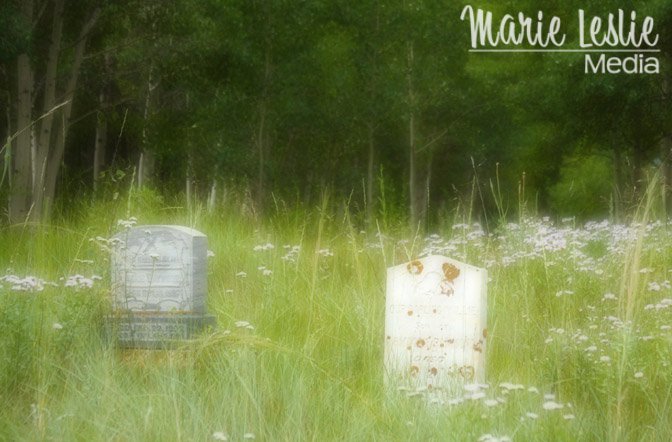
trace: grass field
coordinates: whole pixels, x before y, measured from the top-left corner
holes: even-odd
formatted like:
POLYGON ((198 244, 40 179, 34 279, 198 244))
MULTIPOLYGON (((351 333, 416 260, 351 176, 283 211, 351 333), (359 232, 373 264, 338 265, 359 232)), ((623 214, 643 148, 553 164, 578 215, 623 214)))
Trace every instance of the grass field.
POLYGON ((672 440, 672 223, 648 221, 644 210, 633 224, 557 222, 528 217, 484 231, 481 226, 459 219, 428 236, 413 236, 389 223, 361 231, 344 211, 275 209, 260 221, 233 206, 210 215, 197 208, 190 211, 134 199, 112 201, 76 211, 80 215, 48 226, 13 226, 0 229, 0 440, 306 440, 455 441, 498 440, 672 440), (384 388, 382 365, 386 267, 434 252, 489 268, 488 309, 487 387, 469 386, 463 393, 440 403, 428 403, 422 396, 384 388), (116 220, 137 216, 139 224, 183 224, 206 233, 212 255, 209 264, 209 309, 218 319, 217 331, 174 351, 123 351, 109 347, 102 336, 102 319, 109 308, 109 259, 104 240, 123 228, 116 220))

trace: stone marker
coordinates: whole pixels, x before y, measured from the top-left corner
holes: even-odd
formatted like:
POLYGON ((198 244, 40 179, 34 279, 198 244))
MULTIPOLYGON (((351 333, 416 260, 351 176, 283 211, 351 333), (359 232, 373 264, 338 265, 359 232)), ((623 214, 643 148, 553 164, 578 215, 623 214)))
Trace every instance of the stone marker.
POLYGON ((486 323, 487 315, 486 270, 441 256, 431 256, 387 269, 387 279, 385 333, 385 357, 386 379, 388 383, 413 389, 448 390, 451 386, 485 381, 485 355, 487 332, 486 323))
POLYGON ((115 245, 112 255, 112 289, 113 313, 108 319, 106 326, 108 332, 119 346, 137 348, 162 348, 190 338, 207 326, 215 326, 215 317, 206 313, 207 283, 207 237, 198 231, 182 226, 152 225, 134 227, 115 236, 115 245))

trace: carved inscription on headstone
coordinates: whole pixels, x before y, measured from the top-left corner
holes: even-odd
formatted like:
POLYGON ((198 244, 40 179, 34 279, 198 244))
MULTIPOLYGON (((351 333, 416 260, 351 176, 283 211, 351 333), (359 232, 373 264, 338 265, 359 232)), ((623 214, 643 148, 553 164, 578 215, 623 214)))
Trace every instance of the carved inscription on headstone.
POLYGON ((203 312, 207 288, 207 237, 201 233, 187 227, 177 226, 145 226, 131 229, 116 236, 120 245, 114 251, 112 263, 112 284, 114 295, 115 308, 123 310, 165 312, 176 311, 203 312))
POLYGON ((485 354, 487 335, 486 321, 487 315, 486 270, 441 256, 431 256, 389 268, 387 274, 385 337, 385 363, 387 379, 408 386, 438 389, 464 382, 485 382, 485 354))
POLYGON ((117 342, 124 346, 143 347, 160 347, 173 341, 187 339, 204 327, 214 323, 214 317, 205 314, 207 291, 207 237, 196 230, 181 226, 139 226, 116 235, 116 246, 112 255, 112 291, 114 315, 107 327, 113 327, 117 342))

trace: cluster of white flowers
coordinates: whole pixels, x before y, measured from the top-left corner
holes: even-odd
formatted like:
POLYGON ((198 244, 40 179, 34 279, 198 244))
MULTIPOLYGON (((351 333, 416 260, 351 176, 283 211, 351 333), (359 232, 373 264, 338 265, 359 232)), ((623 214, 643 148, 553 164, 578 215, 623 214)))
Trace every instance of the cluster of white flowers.
POLYGON ((107 253, 111 253, 113 250, 124 246, 124 241, 118 238, 105 238, 101 236, 97 236, 88 240, 97 245, 103 252, 107 253))
POLYGON ((485 240, 488 236, 478 222, 473 224, 456 224, 452 226, 453 232, 451 239, 445 239, 436 234, 432 234, 426 237, 424 243, 424 247, 419 256, 427 256, 436 254, 454 257, 457 259, 465 260, 467 256, 467 248, 480 251, 484 251, 487 243, 485 240))
POLYGON ((121 219, 117 221, 117 226, 127 230, 130 229, 137 224, 137 218, 135 217, 129 217, 127 220, 121 219))
POLYGON ((266 251, 275 249, 275 247, 272 243, 268 242, 267 243, 259 245, 257 245, 253 247, 253 251, 257 252, 262 251, 266 251))
POLYGON ((22 278, 12 274, 11 274, 0 277, 0 283, 3 282, 9 284, 9 289, 13 291, 40 292, 44 290, 45 286, 49 285, 53 286, 57 286, 55 283, 46 281, 40 278, 33 276, 26 276, 22 278))
MULTIPOLYGON (((9 290, 13 291, 32 292, 42 292, 46 286, 59 287, 59 285, 53 282, 49 282, 39 277, 31 276, 20 277, 12 274, 0 276, 0 289, 3 282, 9 284, 9 290)), ((74 288, 78 290, 83 289, 89 289, 93 287, 95 281, 102 280, 102 276, 94 275, 88 278, 78 274, 60 278, 63 287, 74 288)))
POLYGON ((296 263, 298 259, 301 249, 300 245, 284 245, 283 248, 286 253, 280 258, 284 261, 291 263, 296 263))
POLYGON ((333 252, 329 249, 328 248, 324 248, 319 250, 316 252, 319 256, 325 257, 329 257, 333 256, 333 252))
POLYGON ((77 289, 89 289, 93 287, 94 281, 99 280, 103 278, 97 275, 93 275, 89 278, 85 277, 82 275, 77 274, 75 275, 69 276, 66 278, 61 278, 64 282, 64 287, 71 287, 77 289))
POLYGON ((244 320, 241 320, 237 321, 233 324, 238 328, 242 328, 250 330, 254 330, 254 326, 248 321, 244 320))

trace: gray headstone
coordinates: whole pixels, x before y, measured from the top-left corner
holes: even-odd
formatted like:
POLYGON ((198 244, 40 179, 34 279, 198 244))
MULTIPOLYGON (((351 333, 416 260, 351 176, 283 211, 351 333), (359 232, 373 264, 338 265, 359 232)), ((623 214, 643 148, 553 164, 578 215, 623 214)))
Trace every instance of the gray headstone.
POLYGON ((151 225, 134 227, 115 236, 115 245, 112 255, 112 296, 114 313, 109 324, 117 342, 121 346, 150 348, 167 346, 176 341, 188 339, 207 325, 214 324, 214 317, 206 314, 207 286, 207 237, 200 232, 183 226, 151 225))

